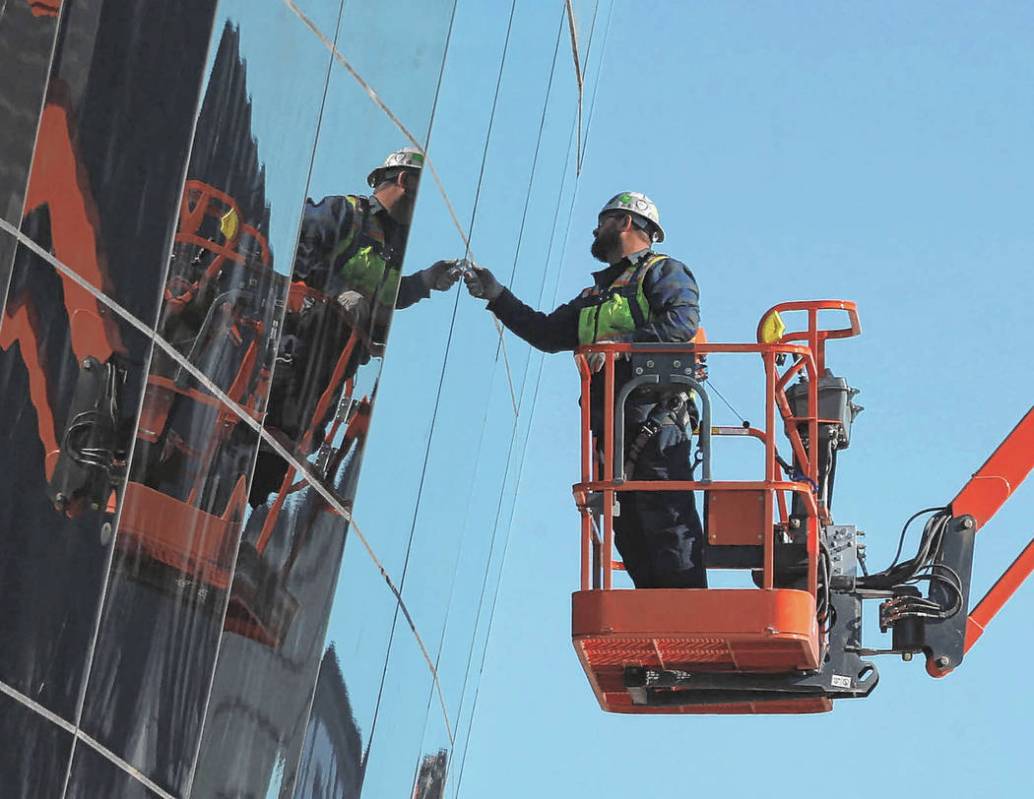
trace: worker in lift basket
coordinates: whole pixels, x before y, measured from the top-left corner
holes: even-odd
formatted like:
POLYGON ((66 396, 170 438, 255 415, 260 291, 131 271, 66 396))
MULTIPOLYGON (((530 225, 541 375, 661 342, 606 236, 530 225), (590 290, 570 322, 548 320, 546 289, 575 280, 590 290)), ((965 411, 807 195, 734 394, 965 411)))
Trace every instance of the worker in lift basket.
MULTIPOLYGON (((690 270, 678 260, 652 251, 652 245, 665 239, 655 204, 642 193, 624 192, 610 199, 600 212, 590 253, 609 266, 593 274, 594 282, 571 301, 546 314, 529 308, 498 282, 489 270, 475 265, 463 273, 470 294, 488 301, 488 307, 506 327, 538 349, 551 353, 599 342, 689 342, 699 325, 698 286, 690 270)), ((706 588, 706 575, 702 557, 703 535, 692 492, 621 492, 621 513, 614 518, 615 542, 636 588, 706 588)), ((644 387, 633 392, 626 405, 626 441, 642 447, 629 478, 639 480, 691 480, 688 408, 673 401, 673 391, 659 396, 657 390, 644 387)), ((603 426, 602 354, 594 354, 589 363, 594 372, 591 416, 593 429, 598 435, 603 426)), ((619 358, 615 368, 617 388, 631 377, 629 362, 619 358)))

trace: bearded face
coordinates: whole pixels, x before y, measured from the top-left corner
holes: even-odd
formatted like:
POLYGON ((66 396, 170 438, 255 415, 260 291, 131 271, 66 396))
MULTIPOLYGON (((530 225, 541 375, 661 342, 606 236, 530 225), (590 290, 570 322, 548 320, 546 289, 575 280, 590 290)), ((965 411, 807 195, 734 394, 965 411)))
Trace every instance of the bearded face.
POLYGON ((591 254, 595 259, 605 263, 611 263, 615 255, 619 254, 621 250, 620 231, 619 221, 623 218, 614 214, 602 218, 594 232, 594 240, 591 247, 591 254))
POLYGON ((419 173, 409 173, 404 175, 403 180, 403 191, 398 198, 393 210, 396 218, 402 223, 407 225, 411 223, 415 206, 419 180, 419 173))

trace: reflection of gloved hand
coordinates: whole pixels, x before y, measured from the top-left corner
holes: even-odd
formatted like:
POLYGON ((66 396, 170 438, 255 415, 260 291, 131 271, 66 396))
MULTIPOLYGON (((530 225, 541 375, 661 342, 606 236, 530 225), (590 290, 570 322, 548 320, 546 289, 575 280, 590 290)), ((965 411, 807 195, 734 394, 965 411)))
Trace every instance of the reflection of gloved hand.
POLYGON ((452 287, 458 280, 462 272, 456 260, 440 260, 420 272, 420 278, 428 290, 445 291, 452 287))
POLYGON ((353 290, 343 292, 336 297, 336 302, 343 312, 344 317, 352 329, 365 330, 369 316, 369 303, 363 295, 353 290))
POLYGON ((480 266, 472 265, 463 275, 465 283, 470 294, 476 298, 487 300, 491 302, 498 298, 503 291, 503 287, 489 270, 480 266))

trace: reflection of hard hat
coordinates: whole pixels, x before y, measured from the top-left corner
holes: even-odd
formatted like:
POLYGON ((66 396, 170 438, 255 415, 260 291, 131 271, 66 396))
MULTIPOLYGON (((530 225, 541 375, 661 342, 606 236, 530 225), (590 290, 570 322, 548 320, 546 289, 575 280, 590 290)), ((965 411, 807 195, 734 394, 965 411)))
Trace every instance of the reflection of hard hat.
POLYGON ((372 170, 367 179, 368 184, 372 187, 376 187, 382 180, 386 171, 395 168, 408 168, 418 170, 423 168, 425 157, 421 151, 414 147, 405 147, 389 154, 382 165, 372 170))
POLYGON ((600 214, 610 211, 625 211, 637 216, 649 223, 648 230, 655 241, 660 242, 664 240, 665 235, 660 223, 658 210, 655 204, 644 194, 637 192, 623 192, 610 199, 601 210, 600 214))

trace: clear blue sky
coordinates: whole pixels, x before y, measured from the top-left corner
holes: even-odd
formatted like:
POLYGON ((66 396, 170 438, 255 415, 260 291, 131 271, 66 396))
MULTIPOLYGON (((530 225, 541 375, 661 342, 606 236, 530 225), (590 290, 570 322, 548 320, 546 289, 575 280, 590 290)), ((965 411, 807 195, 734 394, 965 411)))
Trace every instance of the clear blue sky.
MULTIPOLYGON (((1034 6, 1022 3, 634 3, 617 1, 558 294, 563 301, 587 283, 590 233, 600 203, 620 189, 641 189, 658 201, 668 232, 667 251, 692 265, 701 286, 703 319, 712 340, 748 340, 761 311, 784 298, 843 297, 858 300, 865 334, 831 351, 831 366, 863 390, 853 443, 839 464, 835 518, 867 529, 871 566, 889 563, 902 521, 916 508, 948 501, 1034 400, 1030 345, 1034 278, 1034 6)), ((577 477, 576 380, 569 356, 546 357, 460 797, 659 797, 691 792, 778 797, 828 790, 840 796, 903 795, 909 788, 955 796, 1020 796, 1030 791, 1029 749, 1034 731, 1034 704, 1025 665, 1033 657, 1034 584, 1023 587, 956 674, 937 682, 926 676, 920 661, 879 660, 883 680, 871 697, 814 717, 624 717, 600 712, 570 645, 569 594, 577 582, 577 519, 568 488, 577 477)), ((1034 485, 1028 484, 978 537, 973 589, 978 597, 1029 539, 1034 528, 1034 485)), ((741 413, 755 414, 756 395, 738 370, 713 363, 712 378, 741 413)), ((466 336, 492 336, 492 327, 470 298, 459 298, 466 336)), ((436 128, 431 154, 445 163, 465 156, 436 128)), ((474 246, 491 252, 497 273, 511 266, 476 233, 474 246)), ((541 55, 528 47, 512 56, 529 61, 528 82, 541 55)), ((458 45, 450 54, 450 70, 475 53, 458 45)), ((518 125, 521 111, 512 107, 496 126, 518 125)), ((543 27, 542 47, 552 51, 554 27, 543 27)), ((534 303, 533 285, 518 292, 534 303)), ((509 187, 520 196, 526 176, 509 187)))

